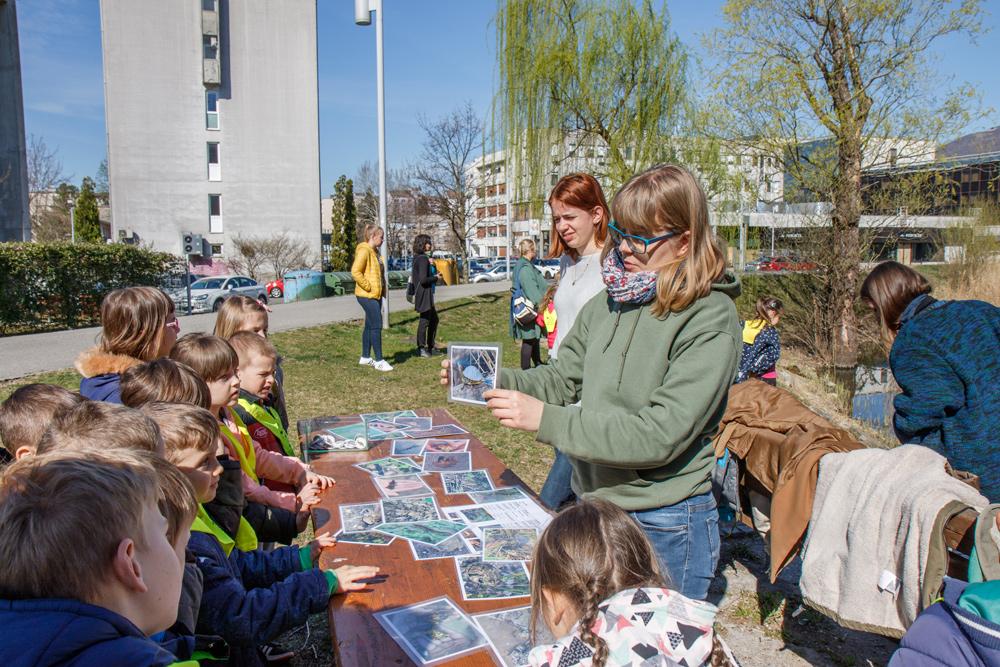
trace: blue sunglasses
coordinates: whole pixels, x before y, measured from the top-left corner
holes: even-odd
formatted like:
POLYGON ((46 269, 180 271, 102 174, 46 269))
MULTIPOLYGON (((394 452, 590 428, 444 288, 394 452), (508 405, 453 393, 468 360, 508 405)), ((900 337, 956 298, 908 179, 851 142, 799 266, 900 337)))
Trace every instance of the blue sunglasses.
POLYGON ((652 244, 669 239, 682 233, 674 230, 665 234, 650 238, 626 233, 616 226, 615 221, 611 221, 608 226, 609 233, 615 246, 620 246, 623 239, 633 253, 639 255, 647 255, 652 244))

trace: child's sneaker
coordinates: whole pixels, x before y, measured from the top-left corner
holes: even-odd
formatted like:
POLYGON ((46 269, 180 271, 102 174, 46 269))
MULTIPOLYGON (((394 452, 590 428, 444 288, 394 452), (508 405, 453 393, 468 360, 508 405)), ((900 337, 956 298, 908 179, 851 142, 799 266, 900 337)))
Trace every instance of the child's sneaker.
POLYGON ((372 363, 373 368, 380 371, 385 372, 392 371, 393 367, 386 361, 383 359, 372 363))
POLYGON ((373 365, 373 359, 368 357, 363 357, 363 356, 359 358, 359 365, 365 366, 368 365, 373 365))
POLYGON ((267 664, 278 664, 290 661, 295 656, 295 652, 272 642, 263 645, 259 647, 259 651, 267 664))

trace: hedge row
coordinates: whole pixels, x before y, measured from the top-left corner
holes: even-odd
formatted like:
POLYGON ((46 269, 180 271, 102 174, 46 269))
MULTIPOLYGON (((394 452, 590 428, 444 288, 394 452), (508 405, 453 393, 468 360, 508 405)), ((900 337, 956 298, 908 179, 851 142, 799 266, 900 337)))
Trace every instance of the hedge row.
POLYGON ((25 333, 97 325, 99 321, 99 306, 104 296, 114 288, 139 285, 160 285, 168 272, 175 270, 181 261, 172 255, 124 244, 0 243, 0 334, 25 333))

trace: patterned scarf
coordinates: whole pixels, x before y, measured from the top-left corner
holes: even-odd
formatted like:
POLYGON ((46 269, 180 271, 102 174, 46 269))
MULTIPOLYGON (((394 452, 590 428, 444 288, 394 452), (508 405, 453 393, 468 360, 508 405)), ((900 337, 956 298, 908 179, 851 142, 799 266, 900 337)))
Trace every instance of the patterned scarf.
POLYGON ((602 277, 610 297, 617 303, 643 304, 652 301, 656 296, 657 273, 649 271, 630 273, 626 272, 619 249, 609 252, 602 265, 602 277))

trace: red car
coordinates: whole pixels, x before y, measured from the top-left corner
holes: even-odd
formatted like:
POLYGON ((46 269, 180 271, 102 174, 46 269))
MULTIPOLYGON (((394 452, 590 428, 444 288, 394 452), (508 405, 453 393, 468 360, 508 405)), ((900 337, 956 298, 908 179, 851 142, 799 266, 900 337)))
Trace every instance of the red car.
POLYGON ((775 272, 780 271, 811 271, 816 269, 817 265, 812 262, 805 261, 795 256, 777 256, 761 262, 758 270, 775 272))
POLYGON ((283 297, 284 286, 282 277, 266 283, 265 289, 269 297, 276 299, 283 297))

